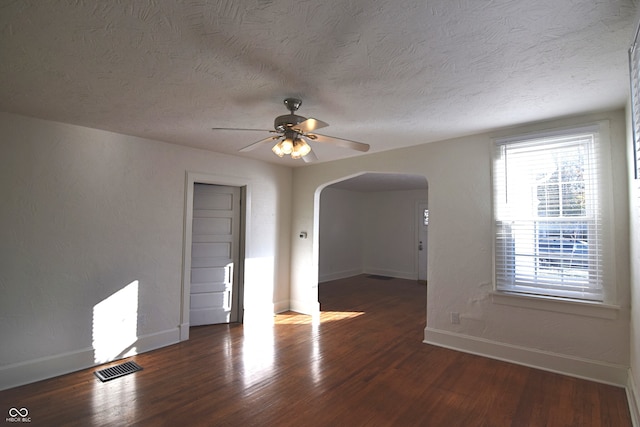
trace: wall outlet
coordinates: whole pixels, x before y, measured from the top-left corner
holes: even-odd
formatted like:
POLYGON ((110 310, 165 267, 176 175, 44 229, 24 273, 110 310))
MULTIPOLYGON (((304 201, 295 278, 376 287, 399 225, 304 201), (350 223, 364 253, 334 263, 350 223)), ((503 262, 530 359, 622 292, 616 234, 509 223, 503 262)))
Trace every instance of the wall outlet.
POLYGON ((451 312, 451 323, 454 324, 460 324, 460 314, 457 312, 451 312))

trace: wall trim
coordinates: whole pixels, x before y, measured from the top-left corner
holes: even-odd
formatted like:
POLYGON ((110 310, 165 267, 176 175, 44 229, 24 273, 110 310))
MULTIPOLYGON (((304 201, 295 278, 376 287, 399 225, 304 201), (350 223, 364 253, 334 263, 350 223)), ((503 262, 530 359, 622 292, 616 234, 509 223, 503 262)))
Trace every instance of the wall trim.
POLYGON ((628 377, 626 389, 626 392, 628 403, 632 424, 635 427, 639 426, 640 416, 639 407, 637 397, 638 399, 637 387, 634 380, 633 374, 631 368, 628 371, 628 377))
POLYGON ((530 367, 598 382, 627 388, 628 380, 628 367, 616 364, 592 360, 520 346, 512 345, 485 339, 427 327, 424 331, 424 343, 478 355, 530 367))
POLYGON ((583 316, 614 320, 618 318, 621 306, 588 301, 580 301, 563 298, 551 297, 527 294, 520 294, 511 292, 499 291, 490 292, 492 302, 496 304, 508 305, 518 307, 579 315, 583 316))
POLYGON ((417 272, 409 272, 390 270, 385 269, 369 268, 365 268, 363 274, 367 274, 385 276, 402 279, 413 280, 418 280, 417 272))
POLYGON ((310 315, 315 315, 320 313, 320 306, 319 302, 315 301, 306 302, 308 301, 290 300, 290 310, 298 313, 310 315))
MULTIPOLYGON (((194 187, 196 183, 221 185, 241 188, 241 214, 240 247, 238 290, 240 301, 237 309, 242 310, 244 306, 244 292, 245 282, 244 273, 246 262, 246 250, 250 247, 251 231, 251 182, 243 178, 190 171, 186 171, 185 176, 183 231, 182 264, 181 296, 180 313, 181 324, 190 324, 190 286, 193 207, 194 187)), ((181 341, 188 340, 189 336, 189 328, 182 330, 181 341)), ((239 314, 239 318, 243 317, 239 314)))
POLYGON ((188 322, 186 323, 182 323, 178 326, 179 330, 180 341, 184 341, 189 339, 189 335, 190 323, 188 322))
MULTIPOLYGON (((276 312, 275 309, 276 305, 272 303, 264 303, 264 304, 245 306, 243 314, 243 325, 248 326, 265 324, 273 324, 276 312)), ((285 303, 288 308, 288 302, 285 303)))
POLYGON ((289 311, 289 305, 290 305, 288 300, 284 300, 274 303, 273 308, 274 313, 280 313, 284 312, 289 311))
MULTIPOLYGON (((94 362, 94 348, 88 347, 79 350, 7 365, 0 368, 0 390, 4 390, 39 381, 100 365, 94 362)), ((136 348, 136 352, 130 353, 126 356, 143 353, 159 348, 178 343, 180 339, 180 330, 177 328, 140 336, 132 346, 136 348)))
POLYGON ((347 270, 336 272, 332 272, 325 274, 321 274, 318 281, 321 283, 336 280, 347 278, 363 274, 363 269, 353 269, 351 270, 347 270))

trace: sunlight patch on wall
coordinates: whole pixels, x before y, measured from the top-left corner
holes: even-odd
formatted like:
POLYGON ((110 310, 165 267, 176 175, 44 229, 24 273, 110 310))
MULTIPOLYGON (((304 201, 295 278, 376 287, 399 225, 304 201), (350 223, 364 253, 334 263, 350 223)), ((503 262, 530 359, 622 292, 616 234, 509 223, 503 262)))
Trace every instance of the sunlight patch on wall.
POLYGON ((93 338, 94 360, 97 364, 136 354, 136 348, 131 346, 137 341, 138 301, 138 283, 136 279, 120 290, 94 306, 93 311, 93 338))
POLYGON ((258 310, 271 309, 270 315, 273 315, 272 307, 274 288, 274 280, 275 274, 273 257, 253 257, 245 260, 245 284, 244 303, 245 309, 258 310))

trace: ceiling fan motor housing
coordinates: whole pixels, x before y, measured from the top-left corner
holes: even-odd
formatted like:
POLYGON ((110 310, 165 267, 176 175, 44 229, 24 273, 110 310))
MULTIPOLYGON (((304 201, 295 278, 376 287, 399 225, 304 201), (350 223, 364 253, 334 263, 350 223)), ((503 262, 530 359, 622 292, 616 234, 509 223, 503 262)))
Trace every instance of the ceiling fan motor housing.
POLYGON ((308 119, 307 118, 293 114, 288 114, 286 115, 278 116, 274 121, 274 127, 276 131, 282 132, 308 119))

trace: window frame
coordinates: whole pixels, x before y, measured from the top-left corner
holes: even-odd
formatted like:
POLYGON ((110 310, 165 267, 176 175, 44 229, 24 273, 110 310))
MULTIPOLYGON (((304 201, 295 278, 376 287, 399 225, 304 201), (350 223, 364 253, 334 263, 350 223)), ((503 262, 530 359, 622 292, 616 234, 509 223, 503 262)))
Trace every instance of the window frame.
MULTIPOLYGON (((618 310, 618 306, 611 303, 616 300, 615 281, 615 271, 613 267, 613 261, 609 253, 613 247, 613 231, 608 218, 612 218, 612 200, 610 158, 609 127, 608 121, 604 120, 597 123, 530 133, 526 133, 505 137, 493 138, 491 143, 492 153, 491 185, 492 191, 493 257, 494 281, 492 297, 493 302, 501 304, 513 305, 557 311, 564 311, 555 302, 568 302, 574 305, 570 308, 575 312, 577 306, 582 306, 587 309, 586 313, 594 313, 594 306, 606 307, 604 317, 612 318, 612 311, 618 310), (499 287, 497 274, 498 256, 496 251, 500 217, 498 216, 496 198, 498 193, 496 185, 496 171, 499 161, 498 146, 543 139, 569 136, 590 133, 595 135, 594 148, 597 152, 598 193, 600 206, 600 219, 602 226, 600 237, 602 248, 602 296, 600 300, 576 298, 564 296, 550 295, 541 289, 537 292, 519 292, 517 286, 507 287, 499 287), (549 301, 554 303, 550 306, 546 306, 549 301)), ((603 317, 601 312, 595 317, 603 317)))
POLYGON ((630 86, 631 125, 632 129, 633 165, 633 172, 635 180, 640 180, 640 38, 640 25, 638 25, 631 45, 628 51, 630 86))

